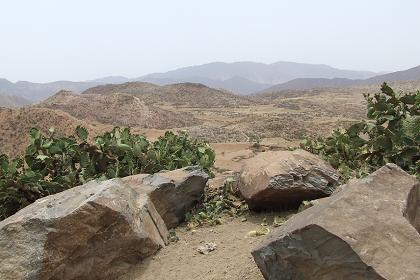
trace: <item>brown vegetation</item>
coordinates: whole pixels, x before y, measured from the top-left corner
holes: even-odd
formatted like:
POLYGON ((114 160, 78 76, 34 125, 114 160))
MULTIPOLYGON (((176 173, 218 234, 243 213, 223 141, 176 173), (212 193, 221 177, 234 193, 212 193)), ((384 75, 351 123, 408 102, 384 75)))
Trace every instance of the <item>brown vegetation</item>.
POLYGON ((43 133, 47 133, 50 127, 54 127, 58 136, 73 134, 76 127, 79 125, 85 126, 94 135, 105 128, 101 127, 94 123, 90 124, 75 118, 62 111, 44 108, 28 107, 27 108, 15 109, 0 108, 0 153, 5 153, 12 157, 23 152, 29 141, 29 130, 33 127, 38 127, 43 133))
POLYGON ((130 82, 125 84, 98 86, 89 89, 82 93, 85 94, 95 94, 108 95, 116 93, 124 93, 134 95, 139 98, 147 104, 169 104, 172 106, 197 107, 228 107, 247 106, 255 103, 255 101, 245 97, 235 95, 226 91, 210 88, 201 84, 189 83, 182 83, 162 86, 141 82, 130 82))
MULTIPOLYGON (((186 130, 194 137, 206 140, 213 143, 246 142, 281 148, 297 145, 305 136, 326 136, 336 127, 345 127, 364 118, 366 105, 363 93, 373 93, 379 91, 379 86, 369 86, 334 89, 317 89, 302 91, 288 91, 267 93, 246 98, 197 84, 190 83, 161 86, 145 83, 136 82, 116 85, 99 86, 90 89, 80 95, 69 92, 61 92, 40 104, 22 109, 0 109, 0 143, 1 151, 13 155, 20 153, 27 142, 27 134, 30 127, 37 126, 45 131, 50 127, 55 127, 57 133, 70 134, 79 123, 92 131, 92 135, 116 125, 121 126, 131 126, 134 133, 144 134, 155 139, 166 130, 186 130)), ((390 83, 396 90, 413 90, 420 87, 420 81, 390 83)))
POLYGON ((133 95, 121 93, 113 93, 109 95, 93 94, 85 94, 81 95, 66 91, 62 91, 51 97, 37 106, 60 110, 68 113, 78 119, 98 122, 104 124, 135 127, 165 129, 177 127, 184 127, 201 123, 190 114, 186 113, 181 113, 156 107, 152 105, 147 105, 139 98, 133 95))

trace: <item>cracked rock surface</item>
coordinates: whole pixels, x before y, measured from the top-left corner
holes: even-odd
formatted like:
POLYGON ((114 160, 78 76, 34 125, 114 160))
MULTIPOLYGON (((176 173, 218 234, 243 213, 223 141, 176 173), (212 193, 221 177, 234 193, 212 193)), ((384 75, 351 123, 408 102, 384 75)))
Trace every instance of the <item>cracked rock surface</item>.
POLYGON ((139 194, 119 179, 113 179, 102 182, 92 181, 84 185, 67 190, 63 192, 40 199, 8 218, 0 222, 0 279, 8 280, 21 279, 112 279, 122 273, 130 266, 153 254, 165 245, 168 234, 166 226, 147 196, 139 194))
POLYGON ((365 178, 351 181, 330 197, 321 200, 310 208, 294 216, 257 247, 252 254, 265 279, 276 280, 302 280, 313 279, 322 280, 345 279, 370 279, 405 280, 420 279, 420 234, 420 182, 395 165, 388 164, 365 178))
POLYGON ((297 208, 303 200, 311 200, 324 197, 331 195, 337 186, 339 177, 336 171, 327 163, 317 156, 302 150, 296 150, 294 151, 273 151, 263 152, 252 158, 248 159, 245 163, 240 179, 239 189, 241 194, 244 198, 251 209, 258 210, 281 210, 293 208, 297 208))

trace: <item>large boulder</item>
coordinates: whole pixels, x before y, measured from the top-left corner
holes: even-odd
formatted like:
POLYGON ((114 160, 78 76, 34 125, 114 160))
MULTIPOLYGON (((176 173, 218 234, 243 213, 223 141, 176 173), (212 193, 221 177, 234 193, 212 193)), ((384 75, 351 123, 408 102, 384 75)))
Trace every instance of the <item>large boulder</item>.
POLYGON ((298 207, 302 201, 315 199, 328 196, 333 192, 338 184, 339 177, 336 171, 327 163, 315 155, 303 150, 296 150, 294 151, 274 151, 262 152, 246 161, 240 177, 239 190, 241 194, 251 209, 258 210, 280 210, 298 207))
POLYGON ((103 182, 94 181, 39 200, 10 217, 0 222, 0 279, 4 280, 27 279, 55 279, 59 280, 72 279, 113 279, 125 271, 130 266, 153 254, 165 244, 168 233, 165 225, 148 197, 137 193, 118 178, 103 182))
POLYGON ((131 176, 123 178, 123 181, 129 185, 139 193, 148 195, 153 203, 157 211, 160 215, 168 228, 175 227, 184 221, 186 213, 192 209, 202 198, 209 176, 200 167, 186 167, 181 169, 157 173, 152 175, 142 174, 131 176))
POLYGON ((368 280, 372 279, 403 280, 420 279, 420 182, 393 164, 388 164, 364 179, 351 181, 330 197, 323 199, 310 208, 294 216, 275 232, 252 253, 257 264, 265 278, 271 280, 331 280, 335 279, 368 280))

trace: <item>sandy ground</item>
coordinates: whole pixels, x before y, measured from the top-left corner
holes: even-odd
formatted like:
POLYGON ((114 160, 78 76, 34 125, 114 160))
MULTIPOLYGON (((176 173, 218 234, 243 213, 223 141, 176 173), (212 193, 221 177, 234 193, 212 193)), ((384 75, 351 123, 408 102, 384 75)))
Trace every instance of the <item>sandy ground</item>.
POLYGON ((255 154, 251 148, 251 143, 212 143, 211 146, 215 150, 216 154, 216 158, 214 168, 220 172, 227 171, 232 171, 237 172, 241 171, 243 163, 241 162, 245 159, 255 156, 255 154))
MULTIPOLYGON (((186 280, 190 279, 211 280, 235 279, 248 280, 264 280, 251 255, 252 249, 265 238, 264 236, 254 237, 246 236, 250 231, 262 229, 261 223, 265 217, 271 222, 276 213, 250 213, 242 217, 225 217, 222 224, 214 227, 200 227, 189 231, 184 224, 176 229, 176 234, 180 241, 171 243, 166 247, 162 249, 154 256, 147 259, 118 280, 174 280, 178 279, 186 280), (208 242, 214 242, 218 248, 206 255, 201 255, 196 248, 208 242)), ((215 167, 216 177, 209 181, 209 186, 213 188, 220 187, 225 179, 241 171, 244 159, 251 158, 257 153, 249 143, 217 143, 212 145, 217 153, 215 167)))
MULTIPOLYGON (((246 216, 246 221, 242 221, 243 217, 234 218, 230 218, 221 225, 213 227, 208 227, 198 228, 192 231, 188 231, 184 225, 176 229, 176 233, 179 238, 178 242, 171 243, 166 247, 160 250, 155 256, 147 259, 118 280, 187 280, 191 279, 210 280, 240 280, 264 280, 251 255, 251 251, 267 236, 251 237, 247 235, 250 231, 262 229, 261 222, 265 217, 271 226, 274 216, 282 214, 276 213, 254 213, 246 216), (214 242, 217 246, 216 250, 206 255, 201 254, 197 251, 197 247, 207 242, 214 242)), ((268 226, 271 232, 276 228, 268 226)))

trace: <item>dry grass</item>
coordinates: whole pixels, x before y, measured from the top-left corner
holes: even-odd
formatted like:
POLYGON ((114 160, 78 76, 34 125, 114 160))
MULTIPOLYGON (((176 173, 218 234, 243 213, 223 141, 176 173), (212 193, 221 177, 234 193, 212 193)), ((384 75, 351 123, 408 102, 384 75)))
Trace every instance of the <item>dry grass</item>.
POLYGON ((177 127, 183 127, 200 124, 200 121, 194 118, 193 115, 186 113, 181 113, 156 107, 152 105, 147 105, 136 96, 128 94, 118 93, 114 93, 109 95, 91 94, 85 94, 81 95, 72 93, 67 91, 62 91, 38 105, 40 107, 44 107, 52 109, 57 109, 68 113, 78 119, 112 125, 136 127, 165 129, 177 127))
POLYGON ((95 87, 87 90, 82 94, 95 94, 108 95, 116 93, 124 93, 133 95, 139 98, 147 104, 157 104, 162 105, 166 104, 172 106, 193 107, 232 107, 252 105, 256 102, 248 98, 235 95, 226 91, 210 88, 201 84, 187 83, 183 83, 163 86, 159 86, 148 83, 138 82, 131 82, 118 85, 108 85, 95 87))

